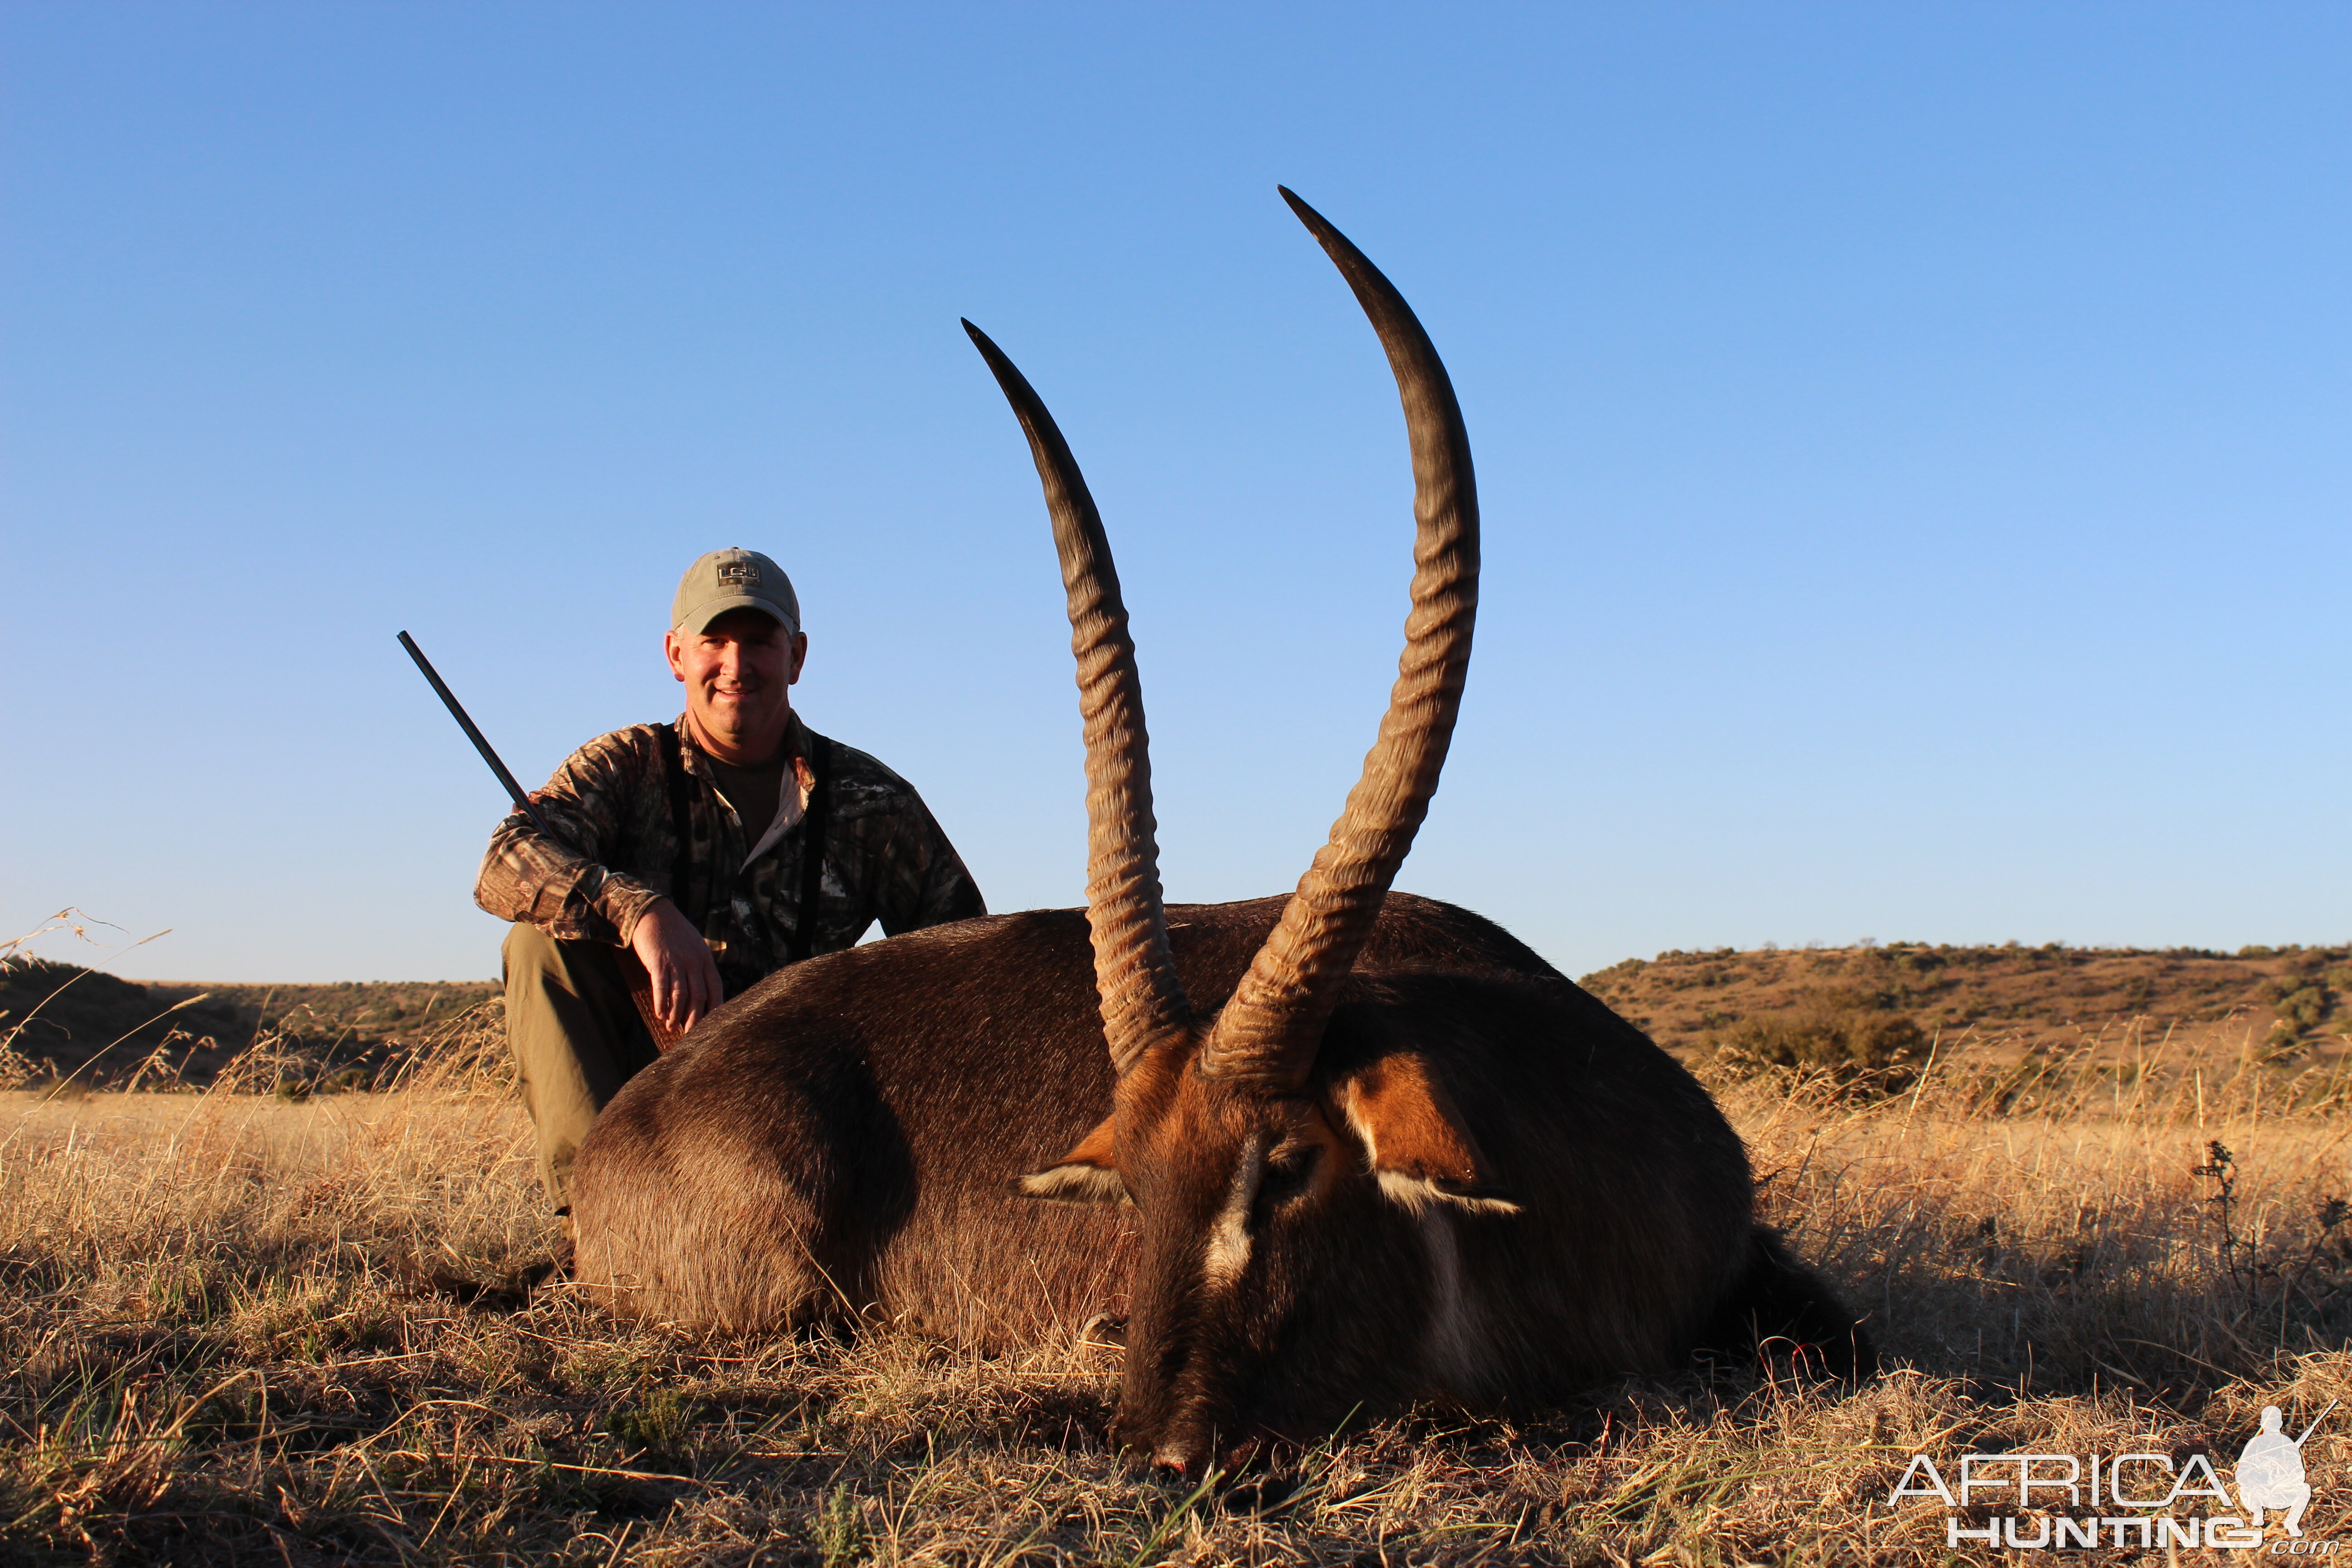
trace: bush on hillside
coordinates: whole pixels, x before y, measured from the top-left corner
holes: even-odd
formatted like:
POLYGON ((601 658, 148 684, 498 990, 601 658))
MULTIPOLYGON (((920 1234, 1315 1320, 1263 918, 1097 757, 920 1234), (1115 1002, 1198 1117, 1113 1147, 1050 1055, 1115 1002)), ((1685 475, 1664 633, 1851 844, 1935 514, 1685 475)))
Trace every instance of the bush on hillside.
POLYGON ((2291 1039, 2320 1026, 2332 1013, 2336 998, 2329 982, 2343 971, 2332 970, 2325 978, 2314 979, 2303 974, 2271 982, 2263 987, 2264 999, 2270 1003, 2276 1016, 2274 1041, 2291 1039))
POLYGON ((1801 994, 1791 1006, 1779 1012, 1748 1017, 1708 1037, 1717 1055, 1728 1064, 1747 1060, 1758 1066, 1827 1070, 1841 1075, 1895 1068, 1923 1051, 1927 1039, 1916 1021, 1877 994, 1852 990, 1818 990, 1801 994))

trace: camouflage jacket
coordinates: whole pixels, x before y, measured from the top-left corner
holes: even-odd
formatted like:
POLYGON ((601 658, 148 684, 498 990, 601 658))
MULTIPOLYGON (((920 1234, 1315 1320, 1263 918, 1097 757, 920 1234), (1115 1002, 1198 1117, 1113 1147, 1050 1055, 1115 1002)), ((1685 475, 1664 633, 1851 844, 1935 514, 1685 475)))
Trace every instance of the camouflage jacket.
POLYGON ((710 939, 730 996, 789 961, 799 922, 809 819, 824 819, 823 879, 811 954, 851 947, 874 921, 891 935, 985 913, 982 898, 957 853, 912 787, 870 755, 834 742, 813 749, 813 736, 794 713, 788 735, 796 776, 787 778, 782 809, 803 815, 746 866, 754 841, 719 789, 716 773, 681 720, 673 727, 640 724, 601 736, 576 751, 532 797, 556 838, 542 836, 519 810, 494 832, 478 879, 475 901, 491 915, 530 923, 551 937, 624 944, 654 900, 667 896, 710 939), (673 733, 683 772, 682 805, 689 839, 681 853, 661 744, 673 733), (828 752, 823 808, 807 811, 812 749, 828 752))

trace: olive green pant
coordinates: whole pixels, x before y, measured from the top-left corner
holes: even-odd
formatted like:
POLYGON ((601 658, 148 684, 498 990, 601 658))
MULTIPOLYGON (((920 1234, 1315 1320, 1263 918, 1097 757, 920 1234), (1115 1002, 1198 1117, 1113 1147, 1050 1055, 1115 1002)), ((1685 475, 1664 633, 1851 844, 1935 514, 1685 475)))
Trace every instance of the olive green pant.
POLYGON ((557 1214, 568 1214, 570 1176, 574 1156, 600 1111, 628 1079, 656 1059, 657 1053, 620 975, 616 948, 598 942, 551 939, 527 923, 516 923, 503 943, 507 1030, 524 1101, 537 1133, 540 1174, 557 1214))

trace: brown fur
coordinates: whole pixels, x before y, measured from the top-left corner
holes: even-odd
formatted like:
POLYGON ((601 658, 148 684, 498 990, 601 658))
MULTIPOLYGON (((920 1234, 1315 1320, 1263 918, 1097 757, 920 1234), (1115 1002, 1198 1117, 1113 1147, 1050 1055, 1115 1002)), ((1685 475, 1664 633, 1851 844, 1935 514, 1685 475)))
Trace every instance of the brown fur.
MULTIPOLYGON (((796 964, 727 1004, 679 1047, 624 1087, 580 1151, 572 1179, 577 1272, 624 1312, 745 1330, 829 1318, 878 1316, 982 1344, 1021 1341, 1115 1303, 1132 1268, 1132 1216, 1021 1202, 1006 1194, 1007 1179, 1054 1161, 1110 1111, 1112 1076, 1095 999, 1092 953, 1083 913, 1067 910, 985 917, 796 964)), ((1553 974, 1530 949, 1469 912, 1400 894, 1366 955, 1365 965, 1553 974)), ((1171 909, 1171 940, 1189 994, 1216 999, 1230 991, 1278 916, 1284 899, 1171 909)))
MULTIPOLYGON (((1200 1077, 1187 1049, 1155 1054, 1115 1083, 1096 1007, 1087 926, 1077 910, 1001 915, 896 939, 794 966, 732 1002, 617 1096, 580 1152, 574 1181, 578 1277, 625 1313, 741 1330, 878 1319, 984 1346, 1030 1342, 1103 1311, 1132 1318, 1120 1432, 1171 1463, 1190 1463, 1252 1433, 1309 1437, 1349 1415, 1430 1395, 1483 1407, 1550 1400, 1617 1373, 1668 1368, 1741 1308, 1759 1266, 1744 1148, 1701 1089, 1664 1053, 1493 924, 1458 908, 1394 894, 1330 1022, 1314 1078, 1302 1095, 1268 1098, 1200 1077), (1245 1158, 1268 1172, 1246 1258, 1230 1281, 1210 1278, 1203 1244, 1245 1158), (1141 1206, 1025 1202, 1007 1190, 1010 1178, 1073 1164, 1105 1173, 1141 1206), (1425 1185, 1419 1202, 1382 1190, 1380 1171, 1425 1185)), ((1234 984, 1284 903, 1283 900, 1171 910, 1174 958, 1188 994, 1212 1007, 1234 984)))
POLYGON ((1306 1093, 1273 1100, 1200 1076, 1185 1050, 1143 1063, 1118 1086, 1120 1174, 1143 1219, 1118 1427, 1125 1439, 1187 1469, 1254 1435, 1311 1439, 1354 1408, 1379 1410, 1421 1396, 1484 1408, 1551 1401, 1615 1374, 1675 1367, 1738 1292, 1754 1247, 1745 1149, 1701 1089, 1637 1032, 1558 976, 1420 970, 1359 973, 1334 1012, 1306 1093), (1219 1206, 1253 1168, 1266 1173, 1250 1203, 1245 1256, 1218 1256, 1219 1206))

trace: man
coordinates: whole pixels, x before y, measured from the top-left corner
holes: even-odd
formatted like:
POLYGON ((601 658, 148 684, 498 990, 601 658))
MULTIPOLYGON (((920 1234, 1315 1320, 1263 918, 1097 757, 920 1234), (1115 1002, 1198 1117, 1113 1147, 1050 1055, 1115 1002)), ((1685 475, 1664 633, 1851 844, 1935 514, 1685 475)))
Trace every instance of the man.
POLYGON ((567 1214, 571 1162, 596 1115, 625 1081, 655 1058, 657 1046, 632 997, 625 950, 650 978, 650 1010, 667 1033, 684 1032, 727 997, 793 960, 849 948, 876 920, 891 935, 986 912, 964 864, 911 786, 871 756, 809 731, 788 700, 807 655, 796 595, 784 573, 765 554, 731 548, 702 555, 680 581, 664 647, 673 675, 686 686, 687 710, 675 724, 640 724, 597 738, 575 752, 533 797, 552 837, 517 811, 494 832, 475 889, 478 906, 515 923, 503 946, 509 1038, 539 1142, 541 1173, 558 1214, 567 1214))

